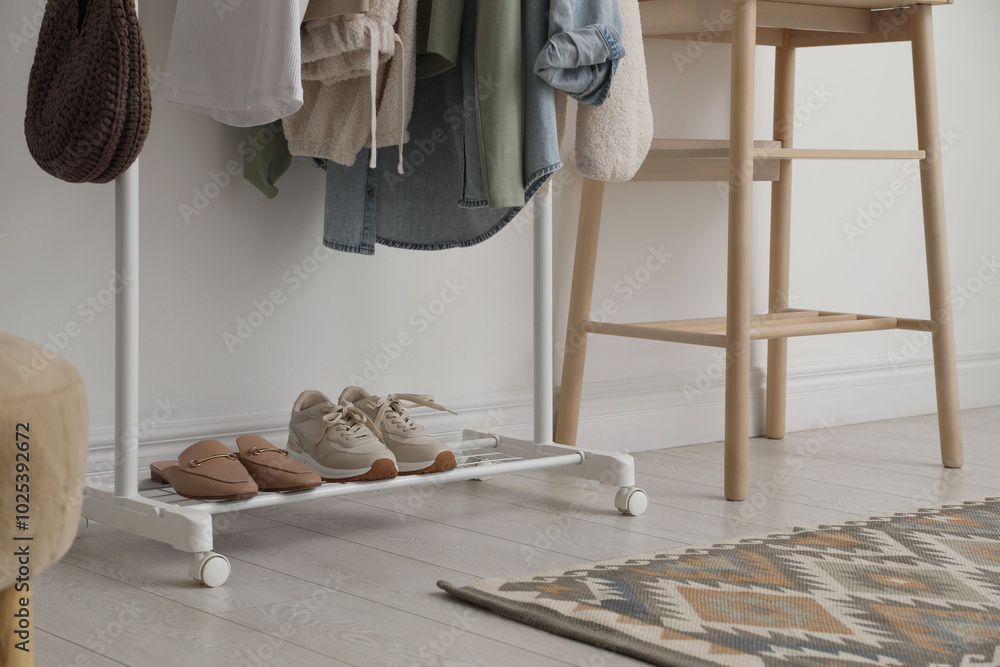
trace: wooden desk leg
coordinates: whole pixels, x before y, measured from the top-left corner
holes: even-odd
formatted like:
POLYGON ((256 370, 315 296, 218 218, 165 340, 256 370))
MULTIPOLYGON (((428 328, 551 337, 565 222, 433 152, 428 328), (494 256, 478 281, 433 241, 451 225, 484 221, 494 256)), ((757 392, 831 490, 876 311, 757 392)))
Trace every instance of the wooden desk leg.
POLYGON ((733 25, 730 140, 727 306, 727 362, 725 400, 725 495, 728 500, 744 500, 747 490, 747 465, 750 377, 751 259, 751 246, 753 168, 754 90, 757 0, 733 0, 733 25))
MULTIPOLYGON (((769 313, 781 312, 788 308, 792 187, 792 160, 783 160, 780 165, 779 180, 772 184, 769 289, 769 313)), ((790 30, 785 30, 784 35, 785 45, 776 49, 773 138, 785 148, 793 147, 795 71, 796 50, 790 46, 790 30)), ((788 338, 769 339, 767 347, 766 404, 766 434, 768 438, 782 439, 785 434, 786 416, 787 354, 788 338)))
POLYGON ((943 465, 952 469, 963 466, 963 455, 953 318, 950 295, 950 280, 942 162, 932 19, 932 6, 920 5, 912 8, 911 24, 917 124, 919 148, 927 151, 927 158, 921 162, 921 182, 931 317, 933 324, 932 336, 940 441, 943 465))
POLYGON ((555 430, 555 443, 576 446, 586 351, 587 333, 580 331, 580 324, 590 318, 604 190, 604 183, 589 179, 584 179, 579 217, 566 338, 555 430))
POLYGON ((36 639, 33 628, 30 592, 17 592, 13 586, 0 592, 0 653, 0 665, 7 667, 29 667, 33 666, 36 639), (29 604, 26 608, 28 612, 27 627, 23 627, 20 623, 20 619, 14 615, 21 611, 22 607, 19 601, 23 598, 27 598, 29 604), (15 646, 23 640, 14 633, 25 630, 29 633, 29 651, 22 651, 15 646))

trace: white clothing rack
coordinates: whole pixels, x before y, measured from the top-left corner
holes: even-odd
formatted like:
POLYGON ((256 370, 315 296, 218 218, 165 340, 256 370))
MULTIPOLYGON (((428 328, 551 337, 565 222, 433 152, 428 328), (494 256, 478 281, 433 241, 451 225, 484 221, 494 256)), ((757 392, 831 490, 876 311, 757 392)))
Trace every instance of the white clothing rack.
POLYGON ((644 491, 635 487, 634 460, 628 454, 595 452, 553 443, 552 268, 552 195, 539 193, 533 198, 534 250, 534 439, 530 441, 484 432, 464 431, 463 441, 454 448, 459 466, 448 471, 367 482, 330 483, 305 491, 261 494, 247 499, 226 501, 200 501, 182 497, 144 475, 140 483, 138 455, 139 392, 139 168, 138 161, 116 181, 116 265, 119 275, 128 276, 116 298, 116 373, 114 487, 90 481, 84 486, 81 531, 91 520, 165 543, 193 555, 188 572, 195 580, 212 587, 224 584, 232 568, 226 556, 213 552, 212 515, 262 507, 358 493, 476 479, 535 470, 550 470, 554 473, 620 487, 614 503, 623 514, 642 515, 649 501, 644 491))

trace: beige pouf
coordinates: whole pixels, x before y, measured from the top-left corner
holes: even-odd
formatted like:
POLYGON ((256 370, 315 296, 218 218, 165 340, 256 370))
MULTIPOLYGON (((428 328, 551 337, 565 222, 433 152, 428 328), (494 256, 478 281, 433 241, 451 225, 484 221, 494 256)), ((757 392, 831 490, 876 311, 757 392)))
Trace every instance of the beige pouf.
POLYGON ((88 444, 88 417, 85 390, 79 375, 69 363, 54 354, 53 345, 45 349, 12 335, 0 333, 0 523, 0 665, 30 665, 35 651, 35 636, 32 626, 30 597, 34 577, 63 556, 72 543, 79 520, 88 444))

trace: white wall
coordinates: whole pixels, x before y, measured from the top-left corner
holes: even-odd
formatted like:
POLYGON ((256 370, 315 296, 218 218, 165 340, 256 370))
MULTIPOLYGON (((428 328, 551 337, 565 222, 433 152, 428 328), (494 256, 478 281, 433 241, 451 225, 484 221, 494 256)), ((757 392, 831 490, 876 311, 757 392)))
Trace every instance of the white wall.
MULTIPOLYGON (((481 246, 431 254, 379 247, 374 258, 332 253, 297 290, 281 277, 312 254, 322 233, 323 173, 295 163, 270 202, 237 177, 187 225, 179 210, 237 155, 241 132, 169 104, 157 104, 141 167, 142 216, 141 415, 164 415, 157 402, 171 405, 169 418, 141 435, 147 443, 253 429, 277 434, 294 397, 308 387, 335 394, 402 331, 415 340, 373 383, 374 390, 434 393, 444 403, 464 410, 460 418, 429 416, 431 428, 442 433, 497 422, 522 431, 530 416, 531 323, 530 222, 522 218, 481 246), (222 337, 276 288, 287 298, 250 338, 231 353, 222 337), (432 304, 450 279, 467 287, 424 332, 411 325, 411 314, 432 304)), ((30 160, 22 134, 25 92, 35 41, 32 28, 41 0, 9 0, 0 6, 3 96, 0 100, 0 282, 3 286, 0 328, 43 344, 73 322, 81 329, 62 351, 88 384, 94 446, 110 443, 113 420, 113 308, 91 313, 80 303, 101 298, 114 270, 113 186, 67 185, 47 176, 30 160)), ((1000 278, 978 283, 977 272, 996 278, 983 261, 1000 253, 1000 230, 994 191, 1000 48, 989 31, 1000 21, 996 0, 964 0, 936 10, 942 123, 954 140, 945 157, 953 281, 974 291, 956 310, 963 407, 1000 404, 1000 278)), ((918 185, 901 163, 832 163, 796 164, 792 280, 793 306, 927 317, 918 185), (903 194, 861 235, 849 240, 845 229, 897 179, 903 194)), ((634 184, 608 187, 594 307, 612 298, 618 321, 710 316, 724 313, 725 204, 715 184, 634 184), (651 246, 673 254, 632 299, 615 291, 615 283, 644 263, 651 246)), ((709 349, 594 337, 590 347, 581 442, 599 448, 646 448, 721 438, 721 384, 685 391, 720 368, 709 349)), ((927 342, 908 348, 913 332, 882 332, 795 340, 791 345, 789 427, 806 428, 828 418, 841 423, 931 412, 934 408, 927 342)), ((796 145, 824 147, 914 147, 915 127, 908 46, 898 45, 802 50, 799 59, 797 104, 803 107, 796 145)), ((680 70, 674 60, 688 45, 654 40, 647 45, 659 137, 724 138, 728 115, 728 45, 711 45, 680 70)), ((580 179, 572 173, 556 194, 556 338, 564 335, 580 179)), ((142 2, 142 19, 153 78, 164 66, 175 2, 142 2)), ((768 185, 757 186, 754 309, 766 310, 768 185)), ((758 49, 758 137, 769 136, 773 49, 758 49)), ((755 367, 765 364, 762 346, 755 348, 755 367)))

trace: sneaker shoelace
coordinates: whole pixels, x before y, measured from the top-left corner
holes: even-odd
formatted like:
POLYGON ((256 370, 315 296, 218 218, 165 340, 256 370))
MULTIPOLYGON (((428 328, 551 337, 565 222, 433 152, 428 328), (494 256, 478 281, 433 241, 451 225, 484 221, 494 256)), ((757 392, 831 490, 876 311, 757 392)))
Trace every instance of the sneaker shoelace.
POLYGON ((364 440, 370 433, 374 433, 377 437, 381 437, 380 431, 368 416, 362 411, 352 405, 334 405, 330 404, 321 409, 328 433, 332 432, 343 435, 344 445, 351 446, 350 440, 364 440))
POLYGON ((416 394, 397 393, 371 400, 372 405, 378 408, 374 421, 380 428, 385 420, 402 432, 411 432, 417 430, 423 430, 422 426, 416 423, 406 411, 403 401, 410 403, 410 407, 420 406, 456 414, 444 406, 434 402, 433 396, 416 394))

